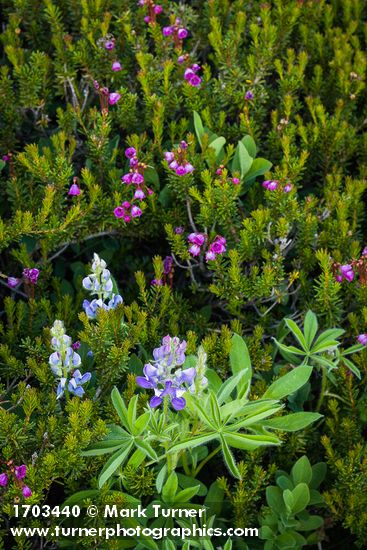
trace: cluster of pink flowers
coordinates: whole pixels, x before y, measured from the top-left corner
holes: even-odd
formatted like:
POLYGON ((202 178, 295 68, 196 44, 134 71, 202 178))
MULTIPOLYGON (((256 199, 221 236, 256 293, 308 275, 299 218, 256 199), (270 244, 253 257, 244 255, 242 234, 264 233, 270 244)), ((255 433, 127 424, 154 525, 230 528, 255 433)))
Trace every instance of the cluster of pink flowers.
MULTIPOLYGON (((228 173, 224 165, 220 165, 218 169, 217 168, 216 173, 218 176, 222 176, 221 180, 223 184, 227 179, 227 175, 228 173)), ((241 180, 237 177, 232 177, 230 179, 234 185, 239 185, 241 182, 241 180)))
POLYGON ((188 144, 184 141, 181 141, 176 151, 170 151, 164 153, 164 157, 167 162, 170 169, 175 171, 176 175, 181 176, 191 173, 194 169, 193 165, 186 160, 188 144))
POLYGON ((356 274, 359 275, 359 281, 361 285, 367 285, 367 246, 363 250, 359 259, 350 261, 350 263, 344 264, 340 264, 336 262, 333 263, 332 266, 333 273, 336 281, 341 283, 344 280, 350 282, 354 280, 356 274))
POLYGON ((191 85, 195 87, 199 87, 201 85, 202 79, 196 73, 202 68, 196 63, 194 63, 194 64, 187 68, 184 73, 184 79, 191 85))
POLYGON ((99 83, 95 80, 93 83, 95 90, 98 92, 102 111, 104 110, 108 110, 108 106, 110 105, 114 105, 118 102, 121 97, 121 95, 117 92, 110 92, 108 88, 106 87, 100 87, 99 83))
MULTIPOLYGON (((144 176, 144 172, 147 167, 147 165, 139 161, 137 157, 137 152, 135 148, 130 147, 125 150, 125 156, 129 159, 130 167, 130 171, 122 176, 121 180, 127 185, 133 184, 135 187, 134 195, 132 200, 142 201, 148 196, 153 195, 153 190, 146 186, 144 176)), ((142 211, 140 207, 125 200, 122 204, 114 209, 114 215, 118 218, 122 218, 126 223, 130 222, 132 218, 140 217, 142 215, 142 211)))
POLYGON ((172 38, 175 46, 178 50, 182 48, 182 42, 188 35, 188 30, 182 26, 182 22, 180 18, 176 18, 174 24, 167 26, 162 29, 163 36, 172 38))
POLYGON ((7 467, 7 471, 0 474, 0 487, 6 487, 9 482, 9 478, 12 477, 16 483, 17 487, 21 488, 24 498, 28 498, 32 496, 32 492, 30 488, 24 483, 23 479, 26 477, 27 469, 26 465, 14 466, 12 461, 8 461, 10 462, 5 463, 7 467))
POLYGON ((139 0, 138 5, 142 7, 144 6, 148 8, 148 13, 149 14, 144 17, 144 21, 148 24, 152 24, 156 22, 156 16, 162 13, 163 9, 161 5, 157 4, 155 4, 153 0, 139 0))
MULTIPOLYGON (((274 191, 279 188, 279 182, 275 180, 265 180, 262 184, 263 187, 270 191, 274 191)), ((282 189, 284 193, 289 193, 292 189, 293 187, 291 183, 288 183, 284 185, 282 189)))
MULTIPOLYGON (((205 257, 206 261, 211 261, 215 260, 217 255, 222 255, 226 250, 226 239, 218 234, 214 240, 209 246, 208 250, 205 257)), ((195 232, 188 235, 188 240, 191 244, 189 249, 189 253, 194 257, 199 256, 201 252, 201 248, 205 243, 207 239, 206 235, 202 233, 195 232)))
POLYGON ((18 286, 22 281, 29 283, 36 286, 38 279, 40 271, 36 268, 24 268, 22 273, 23 277, 21 278, 12 277, 12 276, 8 277, 7 282, 7 283, 10 288, 14 288, 18 286))

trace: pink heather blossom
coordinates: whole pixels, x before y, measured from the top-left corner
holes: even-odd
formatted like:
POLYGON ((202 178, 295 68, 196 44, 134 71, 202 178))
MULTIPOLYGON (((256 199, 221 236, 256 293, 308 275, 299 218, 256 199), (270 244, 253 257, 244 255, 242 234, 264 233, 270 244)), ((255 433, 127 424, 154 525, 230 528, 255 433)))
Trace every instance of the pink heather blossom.
POLYGON ((163 283, 162 279, 154 279, 151 281, 151 285, 156 286, 162 286, 163 284, 163 283))
POLYGON ((113 92, 109 94, 109 104, 111 105, 115 105, 121 97, 121 95, 120 94, 116 92, 113 92))
POLYGON ((184 166, 180 165, 176 168, 176 174, 180 176, 182 176, 186 174, 186 170, 184 166))
POLYGON ((112 71, 118 72, 116 71, 121 71, 122 68, 120 62, 118 61, 114 61, 112 64, 112 71))
POLYGON ((154 194, 154 191, 150 188, 146 188, 148 195, 150 196, 154 194))
POLYGON ((245 95, 245 99, 249 101, 253 100, 254 99, 254 95, 252 91, 247 91, 245 95))
POLYGON ((24 485, 22 489, 22 493, 25 498, 28 498, 32 496, 32 492, 30 488, 28 486, 24 485))
POLYGON ((140 217, 142 214, 142 210, 138 207, 134 205, 133 205, 131 209, 131 217, 135 218, 136 217, 140 217))
POLYGON ((180 147, 183 149, 187 149, 188 147, 188 145, 186 141, 182 140, 180 143, 180 147))
POLYGON ((286 193, 289 193, 292 189, 293 185, 292 187, 292 184, 286 184, 284 187, 283 191, 286 193))
POLYGON ((175 227, 174 230, 175 234, 182 234, 184 232, 184 228, 179 226, 177 227, 175 227))
POLYGON ((189 84, 195 87, 199 87, 202 81, 202 80, 198 75, 194 74, 189 81, 189 84))
POLYGON ((367 247, 365 247, 362 252, 362 255, 365 256, 367 255, 367 247))
POLYGON ((173 27, 171 26, 167 26, 169 27, 163 27, 162 31, 163 35, 164 36, 166 37, 172 35, 173 31, 173 27))
POLYGON ((144 22, 146 23, 150 23, 151 21, 151 17, 148 15, 144 17, 144 22))
POLYGON ((132 174, 130 173, 123 175, 121 179, 126 185, 128 185, 132 183, 132 174))
POLYGON ((219 167, 216 171, 216 173, 218 176, 222 175, 222 169, 220 168, 219 167))
POLYGON ((341 266, 340 267, 340 272, 343 277, 348 281, 350 282, 354 279, 354 275, 355 275, 352 267, 350 264, 346 264, 341 266))
POLYGON ((116 218, 122 218, 124 216, 125 212, 123 207, 121 206, 119 206, 114 209, 114 214, 116 218))
POLYGON ((135 172, 132 176, 132 183, 139 185, 143 183, 144 181, 144 176, 141 174, 137 172, 135 172))
POLYGON ((4 487, 7 486, 8 480, 8 475, 5 473, 1 473, 0 476, 0 486, 4 487))
POLYGON ((206 254, 205 258, 207 262, 208 261, 212 261, 216 259, 216 253, 211 250, 209 250, 206 254))
POLYGON ((189 68, 185 70, 184 75, 184 79, 188 81, 195 75, 194 70, 193 72, 191 68, 189 68))
POLYGON ((24 478, 26 475, 27 469, 26 465, 23 464, 23 465, 16 467, 15 468, 15 474, 16 478, 20 480, 24 478))
POLYGON ((23 275, 30 283, 35 284, 36 284, 39 276, 39 270, 36 268, 25 268, 23 271, 23 275))
POLYGON ((173 170, 175 170, 178 166, 178 164, 176 160, 173 160, 169 165, 169 167, 173 170))
POLYGON ((190 173, 195 170, 194 169, 193 165, 189 163, 186 163, 185 168, 186 172, 187 173, 185 174, 190 173))
POLYGON ((126 201, 124 201, 121 206, 126 209, 129 209, 131 205, 130 202, 126 201))
POLYGON ((219 241, 214 241, 211 245, 209 250, 215 253, 216 254, 221 254, 225 252, 226 250, 226 245, 219 241))
POLYGON ((205 240, 205 235, 200 233, 191 233, 188 237, 188 241, 199 246, 201 246, 204 244, 205 240))
POLYGON ((15 288, 20 282, 20 279, 13 277, 8 277, 7 281, 7 285, 11 288, 15 288))
POLYGON ((185 55, 180 55, 177 59, 178 64, 182 65, 185 61, 186 58, 185 55))
POLYGON ((139 200, 143 200, 146 196, 142 189, 138 188, 136 190, 134 194, 134 198, 139 200))
POLYGON ((188 33, 187 29, 184 28, 180 28, 177 33, 178 38, 181 40, 187 38, 188 34, 188 33))
POLYGON ((131 217, 127 214, 126 213, 123 217, 123 220, 127 223, 129 223, 131 221, 131 217))
POLYGON ((199 255, 200 253, 200 246, 196 245, 198 244, 193 244, 189 249, 189 253, 193 256, 195 257, 199 255))
POLYGON ((154 8, 154 12, 157 16, 158 15, 163 12, 163 7, 160 5, 155 5, 154 8))
POLYGON ((235 185, 239 185, 240 183, 240 179, 236 177, 232 178, 232 183, 235 185))
POLYGON ((114 40, 107 40, 104 44, 105 49, 110 50, 114 49, 115 45, 115 44, 114 40))
POLYGON ((367 345, 367 335, 365 332, 364 334, 360 334, 357 338, 358 341, 363 345, 367 345))
POLYGON ((131 158, 129 162, 130 166, 130 167, 134 168, 135 167, 139 164, 138 158, 136 157, 132 157, 134 158, 131 158))
POLYGON ((79 186, 75 183, 73 183, 70 188, 67 195, 74 196, 80 195, 80 191, 81 193, 79 186))
POLYGON ((168 162, 172 162, 174 159, 174 153, 172 152, 165 152, 164 155, 165 160, 168 162))
POLYGON ((335 277, 337 282, 342 282, 343 278, 342 275, 338 275, 335 277))
POLYGON ((8 155, 4 155, 3 154, 2 159, 4 162, 8 162, 10 160, 10 156, 8 155))
POLYGON ((130 147, 125 150, 125 156, 130 159, 136 156, 137 151, 136 150, 134 147, 130 147))

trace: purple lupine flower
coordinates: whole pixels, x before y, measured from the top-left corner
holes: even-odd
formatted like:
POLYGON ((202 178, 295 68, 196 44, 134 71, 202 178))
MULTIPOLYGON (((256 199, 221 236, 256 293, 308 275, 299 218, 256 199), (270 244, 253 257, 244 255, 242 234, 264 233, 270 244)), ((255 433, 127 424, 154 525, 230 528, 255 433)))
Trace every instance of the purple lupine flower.
POLYGON ((137 172, 136 172, 132 175, 131 182, 137 185, 141 185, 144 181, 144 176, 141 174, 137 172))
POLYGON ((115 105, 121 97, 121 95, 120 94, 116 92, 113 92, 109 94, 109 104, 111 105, 115 105))
POLYGON ((70 188, 67 195, 74 196, 80 195, 80 191, 81 193, 79 186, 75 183, 73 183, 70 188))
POLYGON ((204 244, 205 240, 205 235, 201 233, 191 233, 187 238, 190 243, 193 243, 200 246, 204 244))
POLYGON ((122 67, 119 61, 114 61, 112 64, 112 71, 117 72, 117 71, 121 71, 122 67))
POLYGON ((176 234, 182 234, 184 232, 184 228, 180 226, 178 226, 174 228, 175 235, 176 234))
POLYGON ((167 37, 171 35, 172 35, 173 31, 173 27, 171 26, 166 26, 168 27, 163 27, 162 31, 163 35, 163 36, 167 37))
POLYGON ((0 476, 0 486, 4 487, 7 486, 8 482, 8 477, 7 473, 1 473, 0 476))
POLYGON ((114 209, 114 216, 117 218, 121 218, 125 215, 125 211, 123 207, 119 206, 114 209))
POLYGON ((24 485, 22 488, 22 493, 24 497, 24 498, 28 498, 32 496, 32 492, 30 488, 28 486, 24 485))
POLYGON ((23 271, 23 275, 27 280, 33 284, 36 284, 40 273, 38 269, 34 268, 25 268, 23 271))
POLYGON ((133 205, 131 209, 131 217, 136 218, 136 217, 140 217, 142 214, 142 210, 138 207, 134 205, 133 205))
POLYGON ((254 99, 254 95, 252 91, 247 91, 245 95, 245 99, 249 101, 253 100, 254 99))
POLYGON ((141 188, 137 188, 134 194, 134 198, 138 200, 144 200, 144 199, 146 196, 144 192, 141 188))
POLYGON ((13 277, 8 277, 7 281, 7 285, 11 288, 15 288, 20 282, 20 279, 13 277))
POLYGON ((134 147, 130 147, 125 150, 125 156, 130 159, 136 156, 137 151, 136 150, 134 147))
POLYGON ((20 480, 24 478, 26 475, 27 469, 26 465, 23 464, 23 465, 15 467, 15 477, 20 480))
POLYGON ((72 378, 69 382, 68 387, 69 392, 79 397, 83 396, 85 392, 84 388, 81 386, 88 382, 91 378, 91 373, 87 372, 82 375, 81 374, 79 370, 77 370, 72 374, 72 378))
POLYGON ((357 339, 362 345, 366 346, 367 344, 367 334, 365 333, 358 335, 357 339))
POLYGON ((188 34, 188 33, 187 29, 183 28, 179 28, 177 32, 177 35, 180 40, 187 38, 188 34))

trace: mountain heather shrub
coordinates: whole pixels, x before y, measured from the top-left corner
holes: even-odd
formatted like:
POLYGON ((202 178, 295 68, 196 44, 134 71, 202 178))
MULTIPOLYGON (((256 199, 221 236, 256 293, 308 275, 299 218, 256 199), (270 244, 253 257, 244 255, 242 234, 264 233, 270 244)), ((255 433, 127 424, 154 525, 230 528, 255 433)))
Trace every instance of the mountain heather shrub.
POLYGON ((0 548, 35 550, 41 548, 233 549, 364 548, 367 535, 367 251, 366 198, 367 180, 366 3, 362 0, 177 1, 127 0, 1 0, 0 140, 0 548), (123 538, 55 536, 54 526, 101 527, 116 525, 116 518, 86 517, 85 508, 91 505, 147 508, 147 517, 124 519, 126 527, 170 527, 259 528, 258 536, 123 538), (205 517, 154 518, 153 508, 205 509, 205 517), (15 505, 45 506, 54 512, 42 517, 15 517, 15 505), (11 535, 11 527, 50 527, 48 536, 11 535), (80 517, 68 518, 65 506, 80 506, 80 517))

